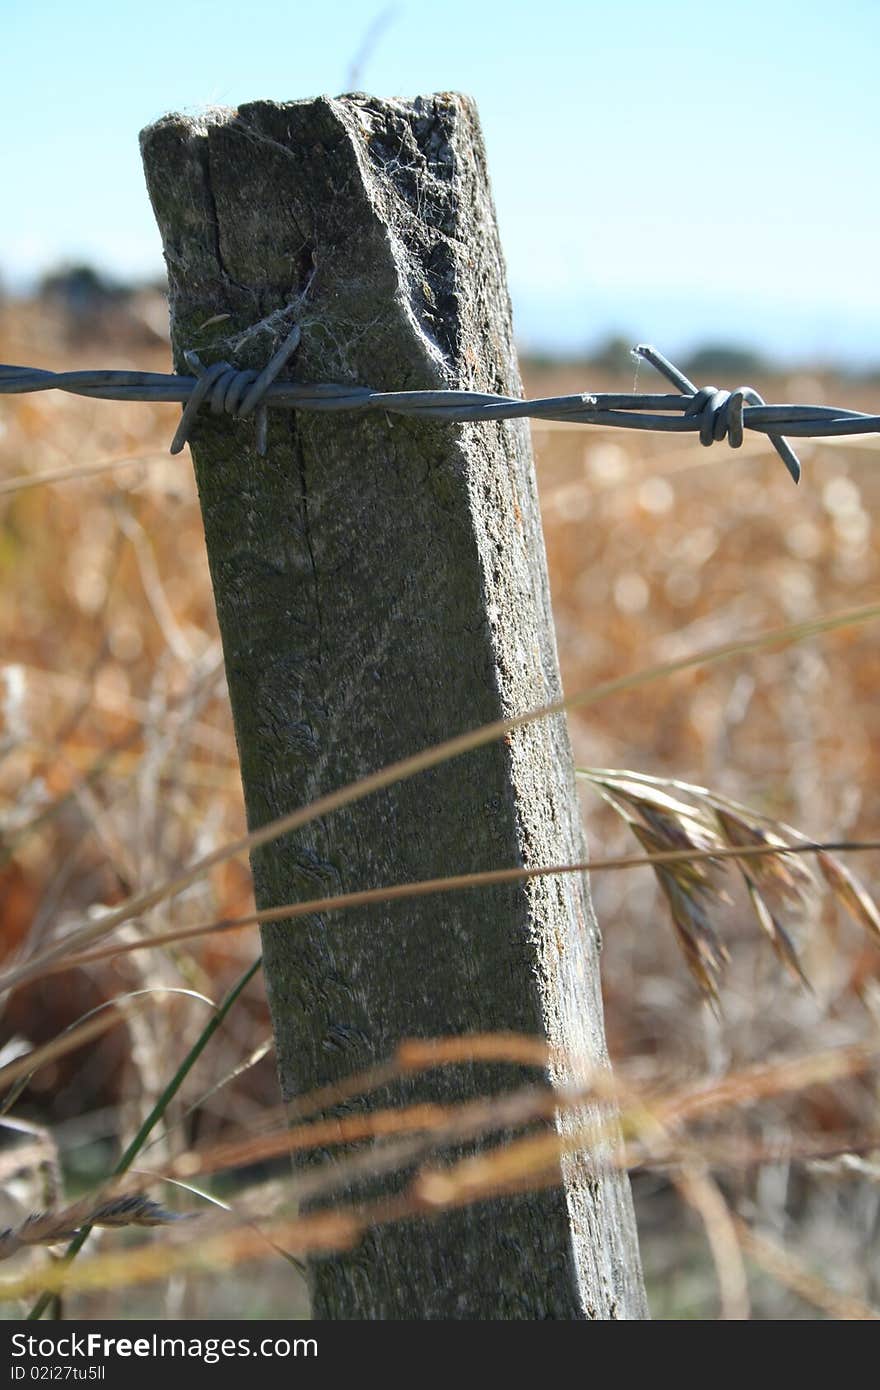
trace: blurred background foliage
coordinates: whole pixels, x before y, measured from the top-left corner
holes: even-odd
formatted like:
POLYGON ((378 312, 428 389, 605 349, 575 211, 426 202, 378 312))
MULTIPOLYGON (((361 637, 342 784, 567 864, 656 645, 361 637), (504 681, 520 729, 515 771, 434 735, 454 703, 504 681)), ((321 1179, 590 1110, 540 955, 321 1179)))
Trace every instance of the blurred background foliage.
MULTIPOLYGON (((92 401, 50 392, 4 399, 0 411, 0 952, 6 957, 83 916, 146 889, 244 830, 242 800, 196 494, 188 457, 167 456, 177 407, 92 401), (72 470, 84 476, 31 487, 9 481, 72 470)), ((694 439, 532 422, 562 672, 568 692, 743 634, 868 602, 879 590, 877 436, 798 444, 806 475, 797 492, 765 440, 750 436, 741 451, 703 450, 694 439)), ((683 779, 744 802, 816 839, 869 838, 878 832, 880 645, 872 625, 664 679, 570 717, 578 764, 683 779)), ((810 899, 791 930, 811 988, 806 990, 766 948, 744 893, 713 910, 730 954, 714 1014, 685 968, 656 879, 645 869, 594 875, 592 889, 604 939, 603 980, 610 1053, 630 1079, 672 1084, 704 1074, 716 1078, 756 1060, 850 1043, 875 1033, 880 1019, 880 949, 827 897, 810 899)), ((717 1119, 708 1136, 767 1144, 786 1139, 787 1156, 728 1168, 718 1176, 731 1206, 852 1296, 880 1301, 880 1187, 870 1168, 797 1159, 800 1138, 877 1130, 876 1080, 861 1076, 717 1119)), ((198 999, 168 993, 146 1011, 37 1073, 13 1113, 50 1128, 72 1194, 106 1171, 206 1020, 198 999)), ((167 309, 161 283, 126 288, 86 265, 48 273, 34 295, 0 300, 0 359, 61 370, 88 365, 168 370, 167 309)), ((127 956, 45 978, 11 996, 0 1020, 2 1059, 53 1037, 96 1004, 143 985, 184 986, 218 999, 258 950, 255 930, 127 956)), ((165 1151, 247 1130, 278 1098, 265 1000, 257 977, 171 1111, 165 1151), (236 1081, 210 1092, 245 1060, 252 1062, 236 1081)), ((705 1240, 666 1174, 642 1172, 633 1181, 654 1316, 713 1317, 716 1301, 705 1240)), ((179 1276, 121 1307, 110 1295, 76 1295, 72 1315, 267 1316, 289 1311, 289 1268, 275 1258, 249 1286, 179 1276)), ((752 384, 768 399, 876 409, 877 374, 785 369, 736 344, 713 343, 679 364, 700 383, 752 384)), ((124 929, 123 938, 252 910, 248 867, 234 860, 124 929)), ((630 343, 615 335, 584 360, 524 360, 527 394, 634 388, 630 343)), ((592 854, 632 854, 634 841, 614 808, 581 783, 592 854)), ((754 1317, 811 1317, 816 1312, 782 1284, 760 1275, 752 1287, 754 1317)), ((11 1223, 34 1197, 10 1182, 0 1220, 11 1223)), ((870 885, 877 860, 863 856, 855 867, 870 885)))

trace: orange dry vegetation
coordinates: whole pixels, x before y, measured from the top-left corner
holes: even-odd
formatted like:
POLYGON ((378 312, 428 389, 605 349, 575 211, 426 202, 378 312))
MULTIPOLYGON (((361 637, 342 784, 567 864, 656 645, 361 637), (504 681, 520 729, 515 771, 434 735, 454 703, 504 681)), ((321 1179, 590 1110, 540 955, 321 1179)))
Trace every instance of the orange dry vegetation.
MULTIPOLYGON (((0 401, 0 949, 5 952, 157 883, 244 829, 240 789, 196 495, 188 458, 167 455, 179 408, 91 401, 49 392, 0 401), (114 470, 2 494, 5 479, 114 461, 114 470)), ((797 490, 769 445, 750 437, 739 454, 687 438, 535 425, 534 438, 561 663, 568 693, 685 652, 877 598, 880 564, 873 533, 880 492, 877 438, 799 445, 805 477, 797 490)), ((821 840, 878 836, 880 640, 871 625, 655 682, 571 716, 578 762, 682 778, 737 798, 821 840)), ((595 874, 593 892, 605 943, 606 1022, 612 1054, 633 1076, 717 1074, 765 1057, 860 1041, 876 1029, 880 1007, 880 951, 827 900, 796 932, 812 995, 784 973, 737 894, 718 924, 733 957, 721 990, 722 1017, 712 1017, 684 966, 650 870, 595 874)), ((126 1135, 205 1022, 205 1006, 190 996, 164 995, 146 1015, 39 1073, 29 1092, 31 1111, 54 1123, 109 1110, 106 1133, 126 1135)), ((876 1179, 815 1172, 788 1159, 724 1174, 725 1189, 735 1205, 787 1237, 814 1262, 841 1264, 844 1291, 878 1297, 876 1179)), ((192 988, 216 999, 259 949, 253 929, 50 978, 15 996, 0 1025, 0 1045, 17 1036, 36 1043, 52 1036, 99 1000, 143 985, 192 988)), ((61 369, 91 365, 168 370, 168 346, 129 324, 110 338, 65 341, 64 324, 36 305, 0 307, 0 360, 61 369)), ((706 1265, 664 1177, 635 1179, 644 1247, 657 1315, 706 1314, 706 1265)), ((725 1130, 754 1140, 878 1130, 876 1098, 866 1080, 853 1080, 778 1101, 758 1117, 724 1117, 725 1130)), ((251 906, 247 866, 234 861, 126 929, 129 934, 246 912, 251 906)), ((268 1037, 268 1022, 258 981, 200 1064, 192 1095, 206 1093, 268 1037)), ((202 1105, 192 1125, 201 1139, 248 1122, 277 1098, 271 1056, 202 1105)), ((752 382, 766 398, 876 408, 876 391, 817 375, 752 382)), ((618 818, 585 787, 585 812, 593 854, 632 853, 637 847, 618 818)), ((597 372, 527 371, 528 394, 632 388, 597 372)), ((767 1288, 759 1308, 774 1317, 803 1312, 791 1295, 767 1288)), ((874 886, 873 860, 853 865, 874 886)))

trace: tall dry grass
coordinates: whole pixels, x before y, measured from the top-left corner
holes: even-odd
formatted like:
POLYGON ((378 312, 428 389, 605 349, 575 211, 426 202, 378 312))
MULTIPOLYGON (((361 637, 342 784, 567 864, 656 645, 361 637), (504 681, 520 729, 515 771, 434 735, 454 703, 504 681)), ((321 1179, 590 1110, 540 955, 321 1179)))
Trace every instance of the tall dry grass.
MULTIPOLYGON (((363 1224, 548 1179, 559 1154, 508 1144, 487 1168, 441 1170, 435 1156, 463 1135, 525 1125, 557 1102, 540 1085, 465 1114, 398 1114, 376 1122, 383 1162, 419 1165, 403 1209, 346 1211, 328 1188, 326 1214, 306 1229, 290 1211, 290 1185, 256 1168, 290 1148, 286 1117, 279 1116, 268 1019, 258 977, 249 981, 207 1044, 204 1029, 258 951, 254 928, 186 937, 179 930, 253 914, 248 873, 240 858, 218 858, 211 870, 118 927, 108 949, 62 973, 38 973, 8 998, 0 1027, 1 1064, 32 1048, 51 1048, 39 1069, 19 1061, 0 1150, 7 1178, 0 1223, 8 1226, 9 1293, 25 1299, 53 1282, 39 1247, 126 1213, 106 1179, 124 1166, 132 1202, 153 1174, 159 1206, 128 1208, 139 1219, 209 1208, 178 1184, 207 1184, 228 1210, 182 1228, 95 1238, 67 1273, 67 1315, 273 1316, 296 1307, 294 1258, 356 1237, 363 1224), (72 1050, 63 1032, 95 1009, 90 1040, 72 1050), (234 1270, 243 1259, 259 1266, 243 1285, 234 1270), (133 950, 145 936, 170 938, 160 948, 133 950)), ((724 875, 729 898, 705 907, 720 950, 700 990, 702 923, 691 944, 676 909, 676 881, 639 868, 592 877, 602 934, 606 1024, 618 1075, 649 1287, 656 1316, 860 1316, 879 1296, 876 1072, 871 1058, 880 1007, 880 958, 867 901, 840 877, 821 893, 815 865, 809 886, 778 856, 764 873, 724 875), (813 1058, 785 1080, 756 1084, 754 1069, 776 1058, 813 1058), (795 881, 784 910, 755 910, 774 873, 795 881)), ((241 797, 195 491, 187 460, 167 457, 176 407, 95 402, 46 393, 0 403, 0 943, 7 968, 21 951, 50 954, 60 931, 145 894, 244 834, 241 797), (22 487, 21 478, 48 474, 56 480, 22 487)), ((755 440, 737 454, 679 438, 536 426, 533 433, 565 689, 582 690, 757 632, 872 603, 877 595, 877 439, 800 446, 806 477, 796 492, 769 446, 755 440)), ((619 693, 570 713, 593 855, 618 858, 709 837, 709 811, 742 802, 749 834, 783 822, 814 841, 876 838, 878 629, 867 624, 771 650, 743 651, 619 693), (667 779, 709 789, 718 806, 671 786, 667 779)), ((50 366, 127 365, 166 370, 168 348, 128 323, 99 339, 65 342, 64 323, 35 305, 0 310, 0 359, 50 366)), ((753 382, 767 398, 872 406, 872 391, 821 375, 753 382)), ((633 385, 565 369, 527 372, 530 393, 633 385)), ((870 887, 876 857, 850 862, 870 887)), ((728 809, 727 847, 743 841, 728 809)), ((301 1143, 352 1139, 326 1130, 301 1143)))

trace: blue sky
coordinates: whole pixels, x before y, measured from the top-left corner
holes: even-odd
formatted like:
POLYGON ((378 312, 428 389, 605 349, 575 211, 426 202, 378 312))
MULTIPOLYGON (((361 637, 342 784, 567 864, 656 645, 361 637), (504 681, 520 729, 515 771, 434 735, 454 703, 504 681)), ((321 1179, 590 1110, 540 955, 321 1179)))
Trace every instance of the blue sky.
POLYGON ((120 276, 147 275, 160 267, 161 251, 141 176, 138 129, 164 112, 268 97, 283 100, 344 91, 372 20, 386 20, 358 76, 358 86, 382 96, 457 89, 475 96, 481 110, 520 340, 529 346, 579 350, 615 330, 675 352, 707 339, 736 341, 797 358, 880 363, 879 191, 877 98, 880 19, 879 0, 753 0, 713 7, 684 0, 542 0, 440 0, 440 4, 377 0, 260 0, 127 4, 122 0, 0 0, 0 188, 0 276, 14 287, 61 259, 86 259, 120 276))

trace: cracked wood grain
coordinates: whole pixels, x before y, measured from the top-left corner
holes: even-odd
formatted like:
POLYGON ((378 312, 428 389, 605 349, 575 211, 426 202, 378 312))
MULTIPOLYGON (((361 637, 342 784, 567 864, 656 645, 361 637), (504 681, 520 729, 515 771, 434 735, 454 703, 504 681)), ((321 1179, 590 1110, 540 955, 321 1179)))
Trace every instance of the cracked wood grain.
MULTIPOLYGON (((559 695, 558 667, 527 423, 460 426, 386 417, 271 413, 268 458, 256 456, 252 424, 202 414, 192 444, 250 824, 254 828, 319 794, 466 729, 547 703, 559 695)), ((296 315, 304 334, 290 370, 296 380, 352 382, 381 390, 459 388, 520 394, 504 272, 475 107, 464 97, 442 94, 407 102, 352 96, 164 118, 141 136, 145 167, 169 269, 175 362, 193 346, 207 363, 232 354, 237 365, 260 368, 296 315)), ((290 1098, 388 1056, 400 1039, 501 1029, 543 1036, 589 1064, 606 1060, 598 975, 598 935, 585 880, 568 877, 363 909, 264 929, 264 961, 283 1091, 290 1098)), ((376 1230, 356 1249, 314 1262, 311 1279, 314 1316, 341 1318, 636 1318, 646 1310, 628 1184, 593 1153, 568 1164, 557 1188, 376 1230)), ((260 908, 318 895, 493 867, 573 861, 585 857, 566 726, 561 718, 535 724, 258 850, 251 865, 260 908)), ((523 1081, 517 1067, 475 1063, 408 1080, 361 1103, 370 1107, 419 1099, 455 1102, 523 1081)), ((390 1189, 378 1179, 358 1196, 390 1189)))

